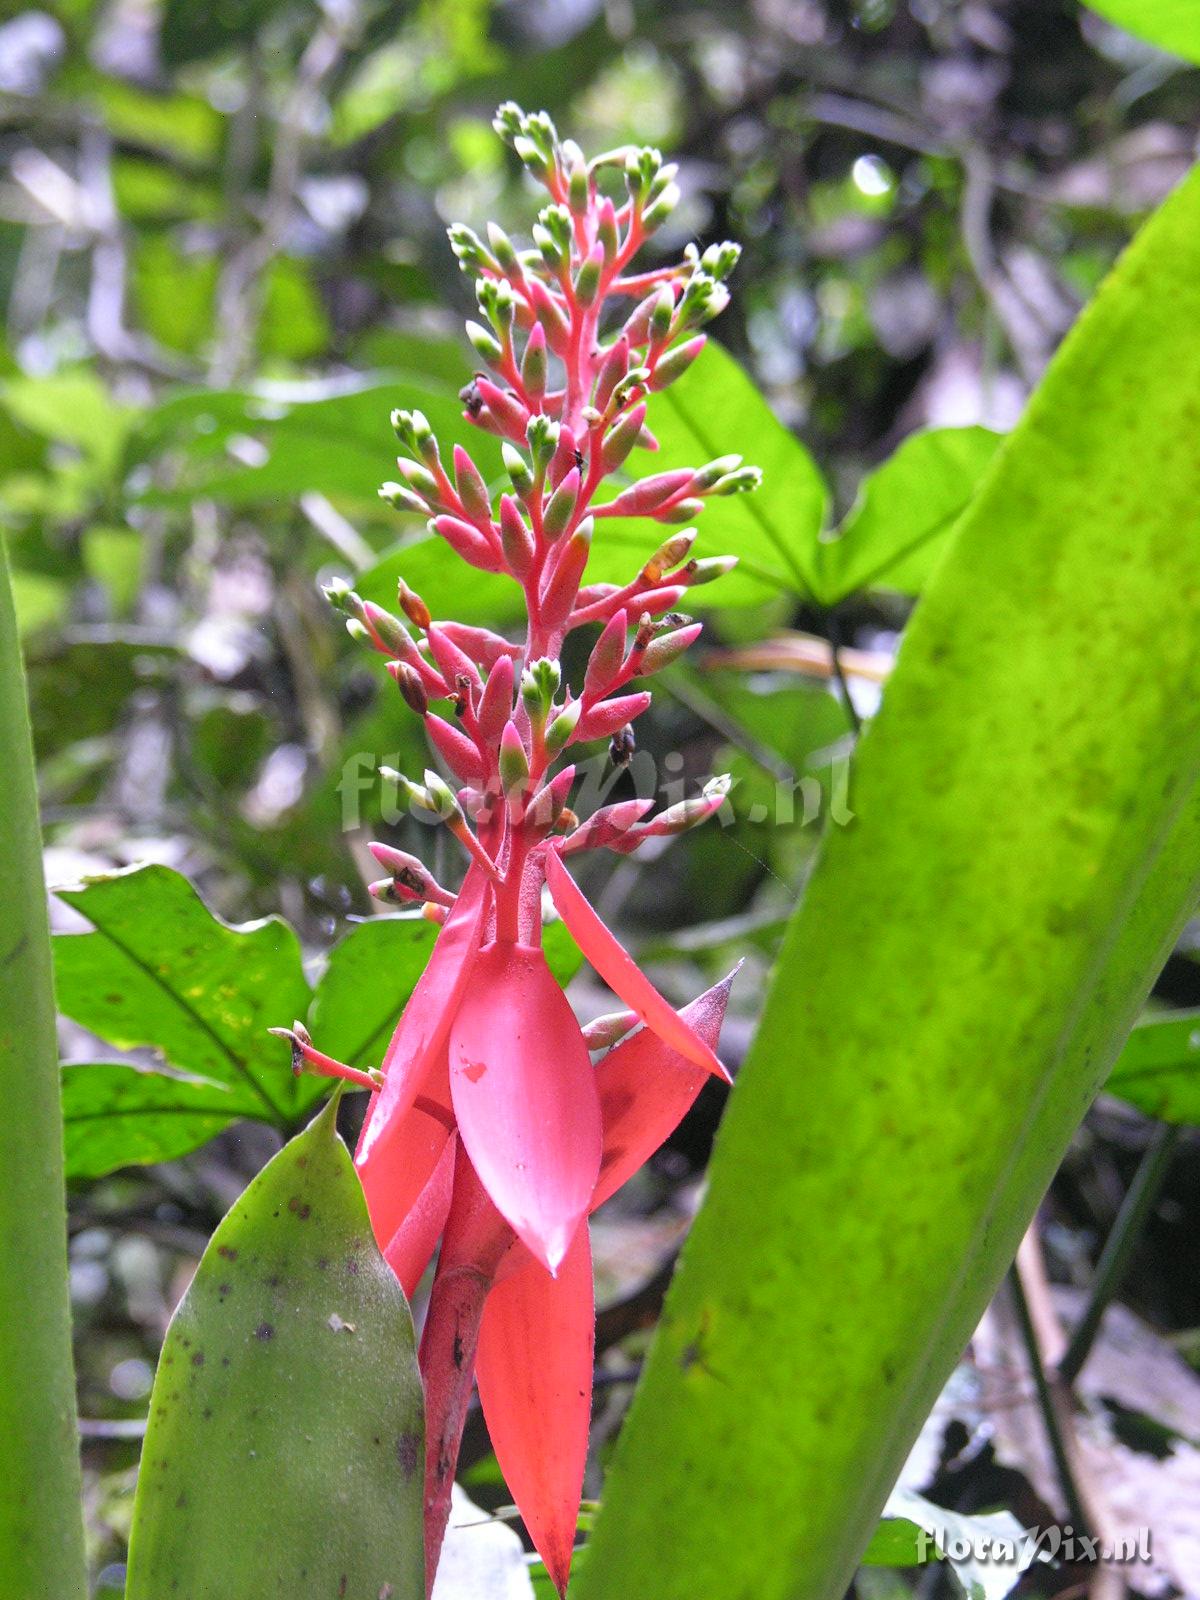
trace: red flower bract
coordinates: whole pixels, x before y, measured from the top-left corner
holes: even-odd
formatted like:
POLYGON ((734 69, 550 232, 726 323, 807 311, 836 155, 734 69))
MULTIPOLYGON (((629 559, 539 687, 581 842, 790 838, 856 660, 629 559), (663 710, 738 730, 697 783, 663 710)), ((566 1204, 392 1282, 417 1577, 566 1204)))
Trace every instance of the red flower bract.
POLYGON ((438 1255, 420 1347, 427 1406, 426 1566, 433 1583, 474 1371, 497 1456, 535 1544, 560 1592, 567 1583, 587 1448, 594 1320, 587 1218, 668 1136, 709 1075, 728 1077, 715 1052, 730 980, 677 1013, 605 925, 561 859, 604 848, 622 854, 695 825, 724 804, 726 779, 649 817, 650 799, 623 800, 581 821, 569 807, 580 746, 604 738, 617 765, 634 752, 633 722, 651 703, 645 681, 693 646, 700 628, 677 610, 690 589, 728 572, 732 559, 694 555, 695 529, 661 529, 696 516, 707 498, 754 488, 758 474, 735 457, 639 475, 637 451, 655 451, 651 398, 690 367, 705 342, 698 329, 725 306, 737 246, 688 247, 681 262, 634 274, 629 263, 678 200, 674 169, 653 148, 610 151, 591 162, 540 113, 504 105, 494 126, 549 196, 526 250, 491 228, 486 243, 466 227, 450 230, 452 248, 475 287, 480 317, 467 331, 490 375, 478 372, 463 391, 466 421, 501 437, 508 484, 498 496, 458 441, 446 466, 429 421, 418 411, 392 414, 404 455, 381 495, 398 510, 420 516, 460 559, 519 585, 528 622, 521 644, 480 627, 439 620, 403 580, 395 615, 337 582, 325 590, 355 636, 388 658, 388 670, 442 765, 418 782, 381 768, 418 816, 449 831, 470 862, 457 894, 405 849, 371 846, 386 874, 371 893, 442 924, 427 966, 402 1014, 379 1072, 343 1066, 317 1051, 300 1028, 285 1030, 296 1063, 374 1088, 356 1158, 376 1236, 408 1293, 438 1255), (598 1064, 540 947, 544 886, 581 951, 626 1009, 600 1031, 614 1045, 598 1064), (613 515, 660 524, 627 584, 585 584, 587 562, 613 515), (576 693, 563 680, 560 656, 565 636, 587 626, 598 633, 576 693))

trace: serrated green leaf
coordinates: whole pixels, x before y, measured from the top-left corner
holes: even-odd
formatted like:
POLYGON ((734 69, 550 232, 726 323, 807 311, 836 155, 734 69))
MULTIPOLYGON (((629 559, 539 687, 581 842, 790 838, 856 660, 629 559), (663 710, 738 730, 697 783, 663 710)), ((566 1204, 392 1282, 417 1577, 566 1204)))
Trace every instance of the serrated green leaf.
POLYGON ((167 1333, 153 1391, 131 1532, 126 1600, 256 1600, 264 1594, 340 1596, 347 1600, 421 1600, 425 1593, 422 1519, 423 1403, 411 1318, 398 1283, 378 1252, 353 1163, 335 1131, 335 1100, 261 1172, 218 1227, 167 1333))
POLYGON ((1200 1010, 1143 1021, 1130 1036, 1105 1086, 1106 1091, 1131 1103, 1147 1115, 1168 1122, 1200 1125, 1200 1010))
POLYGON ((263 1119, 284 1127, 322 1092, 319 1082, 289 1077, 278 1043, 265 1030, 305 1016, 310 997, 295 933, 278 917, 234 928, 212 916, 186 878, 160 865, 139 865, 56 893, 93 923, 93 933, 58 936, 55 941, 56 985, 60 1010, 119 1049, 152 1046, 176 1069, 238 1089, 240 1099, 263 1119))
POLYGON ((93 1179, 126 1166, 170 1161, 202 1145, 239 1117, 262 1118, 262 1107, 257 1098, 235 1087, 188 1078, 124 1063, 71 1063, 64 1067, 62 1087, 66 1173, 72 1179, 93 1179))
POLYGON ((981 478, 1003 440, 1002 435, 981 427, 928 430, 909 436, 880 468, 865 479, 854 506, 832 536, 817 543, 812 553, 812 570, 818 599, 832 607, 859 589, 883 588, 906 594, 919 594, 981 478))

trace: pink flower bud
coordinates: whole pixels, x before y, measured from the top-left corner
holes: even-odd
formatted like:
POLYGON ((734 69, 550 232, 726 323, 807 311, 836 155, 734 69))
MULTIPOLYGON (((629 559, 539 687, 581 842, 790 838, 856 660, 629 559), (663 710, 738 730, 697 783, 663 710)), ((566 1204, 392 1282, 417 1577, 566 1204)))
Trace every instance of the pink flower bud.
POLYGON ((652 318, 658 298, 659 291, 656 287, 639 303, 625 323, 623 333, 633 348, 644 345, 649 341, 652 318))
POLYGON ((622 465, 636 444, 646 417, 647 409, 645 402, 641 402, 623 417, 605 436, 601 449, 601 459, 604 473, 609 474, 622 465))
POLYGON ((554 629, 565 623, 574 606, 580 582, 589 557, 594 523, 592 517, 586 517, 567 541, 565 546, 542 595, 541 604, 542 621, 547 628, 554 629))
POLYGON ((522 580, 531 569, 535 552, 534 535, 521 514, 516 501, 511 495, 506 494, 501 497, 499 508, 499 521, 501 540, 506 565, 511 575, 522 580))
POLYGON ((547 361, 546 357, 547 341, 544 327, 539 322, 531 329, 522 361, 521 378, 526 392, 539 400, 545 393, 547 376, 547 361))
POLYGON ((542 517, 542 530, 545 538, 552 541, 560 536, 567 528, 577 505, 581 482, 579 470, 573 466, 555 490, 545 507, 542 517))
POLYGON ((593 403, 598 411, 604 412, 612 395, 613 389, 630 368, 630 348, 628 336, 623 332, 608 350, 600 367, 593 395, 593 403))
POLYGON ((474 742, 458 729, 438 716, 431 714, 426 718, 426 727, 432 743, 457 777, 466 782, 478 781, 483 778, 484 770, 482 758, 474 742))
POLYGON ((474 660, 454 641, 445 624, 433 624, 428 631, 427 637, 430 651, 448 689, 453 693, 457 692, 460 679, 465 678, 472 687, 482 687, 482 679, 474 660))
POLYGON ((449 639, 475 663, 488 670, 504 655, 515 660, 521 653, 522 648, 488 629, 454 622, 446 622, 439 625, 445 638, 449 639))
POLYGON ((594 700, 606 693, 620 672, 625 657, 628 616, 622 608, 606 624, 591 652, 585 674, 584 695, 589 700, 594 700))
POLYGON ((491 415, 499 425, 504 435, 513 441, 523 445, 526 438, 526 432, 531 412, 510 392, 502 389, 480 374, 475 381, 477 390, 491 415))
POLYGON ((501 559, 489 540, 475 528, 455 517, 448 515, 443 515, 431 520, 429 527, 445 539, 452 549, 471 565, 482 570, 496 572, 503 570, 501 559))
POLYGON ((640 1018, 633 1011, 621 1011, 600 1016, 582 1028, 582 1034, 585 1042, 590 1050, 607 1049, 614 1045, 639 1024, 640 1018))
POLYGON ((544 328, 549 349, 561 357, 567 354, 570 342, 570 326, 559 301, 539 279, 533 278, 529 280, 529 293, 538 322, 544 328))
POLYGON ((510 720, 505 725, 501 738, 498 758, 500 778, 506 794, 511 795, 522 791, 529 778, 529 759, 519 732, 514 722, 510 720))
POLYGON ((682 376, 699 355, 705 345, 707 336, 699 335, 675 348, 659 359, 647 386, 654 392, 661 391, 682 376))
POLYGON ((500 658, 490 670, 477 713, 477 720, 481 742, 490 748, 494 747, 512 711, 515 673, 512 659, 506 656, 500 658))
POLYGON ((557 446, 548 470, 548 480, 552 487, 557 487, 571 470, 579 466, 577 459, 578 447, 575 435, 571 429, 564 425, 560 430, 557 446))
POLYGON ((398 619, 374 603, 369 601, 363 603, 361 619, 367 628, 375 648, 385 654, 399 657, 404 653, 406 642, 410 642, 410 636, 398 619))
POLYGON ((663 634, 652 640, 641 653, 637 671, 639 675, 648 676, 660 671, 674 662, 689 648, 702 631, 702 624, 696 623, 663 634))
POLYGON ((625 725, 640 716, 648 707, 652 698, 649 692, 644 691, 599 702, 588 710, 581 718, 576 730, 576 740, 585 741, 609 737, 625 725))
POLYGON ((485 482, 468 453, 461 445, 455 444, 453 452, 453 459, 457 491, 465 509, 471 517, 480 520, 490 520, 491 510, 491 501, 485 482))
POLYGON ((656 514, 674 498, 691 485, 693 478, 692 469, 675 469, 645 478, 624 491, 603 508, 607 514, 627 516, 647 516, 656 514))
POLYGON ((530 822, 538 828, 552 829, 563 815, 577 769, 572 765, 565 767, 533 797, 526 810, 526 815, 530 822))
POLYGON ((560 853, 566 855, 584 850, 605 847, 624 836, 653 806, 653 800, 648 798, 624 801, 599 809, 572 834, 561 847, 560 853))

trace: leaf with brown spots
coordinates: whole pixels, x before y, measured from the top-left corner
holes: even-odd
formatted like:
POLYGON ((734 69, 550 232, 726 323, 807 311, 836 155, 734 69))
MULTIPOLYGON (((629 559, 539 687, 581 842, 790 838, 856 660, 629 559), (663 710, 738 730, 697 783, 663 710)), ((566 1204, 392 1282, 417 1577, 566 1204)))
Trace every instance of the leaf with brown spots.
POLYGON ((308 1129, 290 1142, 257 1177, 218 1227, 168 1331, 145 1439, 131 1541, 126 1600, 199 1599, 214 1595, 240 1600, 267 1593, 346 1595, 347 1600, 373 1600, 389 1587, 396 1600, 424 1600, 422 1515, 423 1404, 410 1315, 399 1285, 374 1244, 359 1180, 335 1130, 333 1101, 308 1129), (331 1274, 330 1260, 355 1268, 331 1274))

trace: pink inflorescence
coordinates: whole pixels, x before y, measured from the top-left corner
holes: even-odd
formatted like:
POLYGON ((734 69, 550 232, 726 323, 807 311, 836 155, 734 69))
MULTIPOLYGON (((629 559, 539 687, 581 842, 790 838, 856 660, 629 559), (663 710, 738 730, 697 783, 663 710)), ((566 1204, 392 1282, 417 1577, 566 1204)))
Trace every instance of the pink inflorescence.
MULTIPOLYGON (((427 1399, 426 1564, 433 1581, 473 1376, 503 1473, 555 1583, 565 1589, 580 1501, 590 1414, 594 1326, 587 1216, 646 1160, 682 1118, 709 1074, 726 1075, 714 1052, 730 984, 728 979, 677 1013, 644 976, 576 886, 566 859, 587 848, 630 853, 642 840, 684 831, 718 810, 728 789, 724 779, 654 817, 641 799, 606 806, 582 822, 570 810, 573 746, 610 739, 615 760, 632 748, 630 725, 652 698, 636 684, 679 658, 701 630, 677 609, 690 588, 728 572, 731 558, 692 559, 693 528, 671 532, 627 584, 585 583, 589 553, 606 517, 641 517, 676 526, 699 514, 706 498, 755 488, 759 474, 735 456, 628 480, 631 452, 658 448, 647 422, 652 397, 690 367, 705 341, 698 329, 724 307, 738 246, 688 247, 678 264, 633 274, 631 260, 678 202, 674 170, 654 149, 623 147, 587 161, 575 143, 560 140, 549 117, 504 105, 494 126, 550 197, 524 251, 493 225, 486 244, 465 226, 449 230, 462 269, 474 280, 481 316, 467 331, 485 366, 462 391, 468 419, 501 438, 508 483, 498 498, 461 445, 448 466, 423 414, 398 410, 392 421, 406 453, 382 497, 422 516, 465 562, 519 584, 529 619, 521 645, 485 629, 433 619, 422 599, 401 582, 397 616, 335 583, 327 592, 355 633, 388 658, 387 667, 457 787, 428 770, 420 784, 389 772, 414 807, 443 823, 465 848, 469 866, 456 893, 439 884, 419 859, 381 843, 371 847, 387 876, 371 888, 386 901, 420 905, 441 927, 430 961, 398 1025, 380 1074, 343 1073, 373 1091, 356 1158, 378 1241, 408 1292, 439 1253, 420 1350, 427 1399), (541 952, 542 886, 569 930, 624 1009, 583 1031, 541 952), (564 684, 558 658, 567 633, 587 625, 599 630, 577 693, 564 684), (607 479, 620 473, 626 485, 597 500, 607 479)), ((322 1072, 342 1072, 300 1033, 289 1033, 296 1062, 322 1072)))

